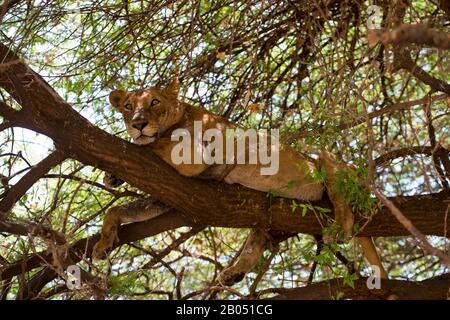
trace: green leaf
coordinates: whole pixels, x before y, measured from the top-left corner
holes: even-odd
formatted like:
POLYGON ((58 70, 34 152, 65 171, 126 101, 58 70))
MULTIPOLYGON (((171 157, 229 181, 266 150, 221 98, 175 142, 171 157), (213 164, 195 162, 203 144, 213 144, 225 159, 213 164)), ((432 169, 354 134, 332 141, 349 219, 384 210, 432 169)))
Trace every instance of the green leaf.
POLYGON ((307 206, 303 206, 302 211, 302 217, 306 217, 305 216, 308 210, 307 206))
POLYGON ((343 293, 345 292, 339 291, 336 292, 336 296, 335 298, 336 300, 340 300, 344 298, 345 294, 343 293))
POLYGON ((349 286, 353 289, 355 289, 355 286, 354 281, 358 279, 358 276, 356 274, 352 274, 346 273, 343 278, 344 284, 348 285, 349 286))

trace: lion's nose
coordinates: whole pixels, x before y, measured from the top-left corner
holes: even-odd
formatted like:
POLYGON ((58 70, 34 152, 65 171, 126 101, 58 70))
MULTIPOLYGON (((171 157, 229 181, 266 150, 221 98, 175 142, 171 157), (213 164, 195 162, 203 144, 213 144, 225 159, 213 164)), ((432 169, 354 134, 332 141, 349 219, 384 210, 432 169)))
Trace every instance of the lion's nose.
POLYGON ((137 121, 133 123, 132 126, 134 128, 141 131, 148 125, 148 121, 137 121))

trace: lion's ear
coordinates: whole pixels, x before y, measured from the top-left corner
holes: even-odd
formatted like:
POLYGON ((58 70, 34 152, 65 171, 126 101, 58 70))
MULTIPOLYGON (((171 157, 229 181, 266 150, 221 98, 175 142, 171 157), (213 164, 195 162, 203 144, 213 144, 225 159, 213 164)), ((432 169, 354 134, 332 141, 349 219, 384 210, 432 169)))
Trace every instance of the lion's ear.
POLYGON ((164 90, 164 92, 175 97, 177 97, 179 92, 179 81, 177 77, 175 78, 174 78, 164 90))
POLYGON ((113 91, 112 91, 109 96, 109 99, 110 103, 114 108, 119 109, 123 101, 127 94, 126 90, 118 89, 113 91))

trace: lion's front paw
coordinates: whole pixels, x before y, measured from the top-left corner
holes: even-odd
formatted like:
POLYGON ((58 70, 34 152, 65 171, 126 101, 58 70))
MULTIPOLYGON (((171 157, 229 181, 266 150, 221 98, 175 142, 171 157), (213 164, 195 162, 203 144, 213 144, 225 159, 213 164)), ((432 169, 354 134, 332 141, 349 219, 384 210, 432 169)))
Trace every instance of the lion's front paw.
POLYGON ((101 260, 106 259, 110 250, 113 246, 114 242, 118 240, 117 236, 112 235, 108 237, 102 237, 95 245, 93 249, 92 256, 94 260, 101 260))
POLYGON ((231 286, 243 280, 246 274, 245 272, 236 272, 233 267, 224 270, 219 274, 218 281, 221 284, 227 286, 231 286))
POLYGON ((105 173, 103 180, 104 185, 109 188, 115 188, 119 186, 124 183, 124 181, 108 173, 105 173))
POLYGON ((106 259, 107 255, 107 247, 99 241, 99 242, 96 243, 93 249, 92 256, 94 260, 101 260, 106 259))

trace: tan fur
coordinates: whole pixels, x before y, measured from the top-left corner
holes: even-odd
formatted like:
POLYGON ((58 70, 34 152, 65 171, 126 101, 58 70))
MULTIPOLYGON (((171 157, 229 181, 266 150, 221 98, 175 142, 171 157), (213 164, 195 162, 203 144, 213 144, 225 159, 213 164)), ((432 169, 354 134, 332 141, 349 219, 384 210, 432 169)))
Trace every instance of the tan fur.
POLYGON ((235 258, 232 264, 221 272, 218 277, 218 282, 223 285, 230 286, 243 279, 246 274, 253 269, 263 254, 267 244, 267 235, 263 230, 257 229, 253 229, 248 236, 238 257, 235 258))
MULTIPOLYGON (((129 92, 122 90, 116 90, 111 93, 109 99, 113 107, 122 113, 128 133, 133 139, 134 143, 143 145, 151 144, 152 149, 157 155, 183 175, 190 177, 200 176, 205 173, 209 178, 222 179, 227 183, 237 183, 262 192, 274 192, 281 196, 294 199, 314 201, 322 198, 324 189, 323 185, 311 177, 316 166, 288 145, 281 145, 279 155, 279 169, 276 174, 264 176, 260 174, 260 164, 215 165, 199 164, 174 164, 171 159, 172 148, 180 142, 171 140, 172 132, 176 129, 181 128, 188 129, 193 137, 193 127, 194 121, 202 121, 203 132, 212 128, 220 129, 224 134, 226 129, 239 127, 235 124, 230 122, 224 118, 213 114, 203 109, 195 107, 177 100, 179 88, 178 80, 174 80, 166 89, 152 88, 129 92)), ((350 230, 353 223, 353 217, 347 205, 335 195, 333 188, 329 188, 330 197, 335 207, 336 213, 336 218, 346 231, 350 230)), ((96 248, 104 251, 112 245, 117 228, 120 223, 119 219, 114 216, 106 216, 102 231, 102 238, 96 248)), ((327 158, 325 168, 332 173, 334 169, 330 166, 331 160, 327 158)), ((196 147, 192 142, 192 150, 196 147)))
POLYGON ((101 259, 105 257, 107 250, 111 248, 115 242, 119 241, 117 230, 120 225, 124 223, 144 221, 151 219, 169 210, 170 208, 163 204, 152 199, 140 199, 128 203, 110 208, 104 218, 101 233, 101 240, 96 243, 93 250, 93 255, 94 259, 101 259))
MULTIPOLYGON (((354 223, 354 219, 351 208, 347 202, 339 196, 336 186, 337 183, 336 176, 337 171, 345 171, 352 170, 351 166, 337 162, 333 155, 327 152, 322 152, 319 156, 319 166, 324 169, 327 178, 326 181, 326 188, 330 199, 333 204, 335 215, 335 219, 338 225, 340 225, 348 237, 350 237, 352 233, 352 228, 354 223)), ((386 279, 388 275, 382 265, 381 261, 371 237, 356 237, 361 246, 365 256, 369 263, 369 264, 377 266, 380 268, 380 277, 386 279)))

